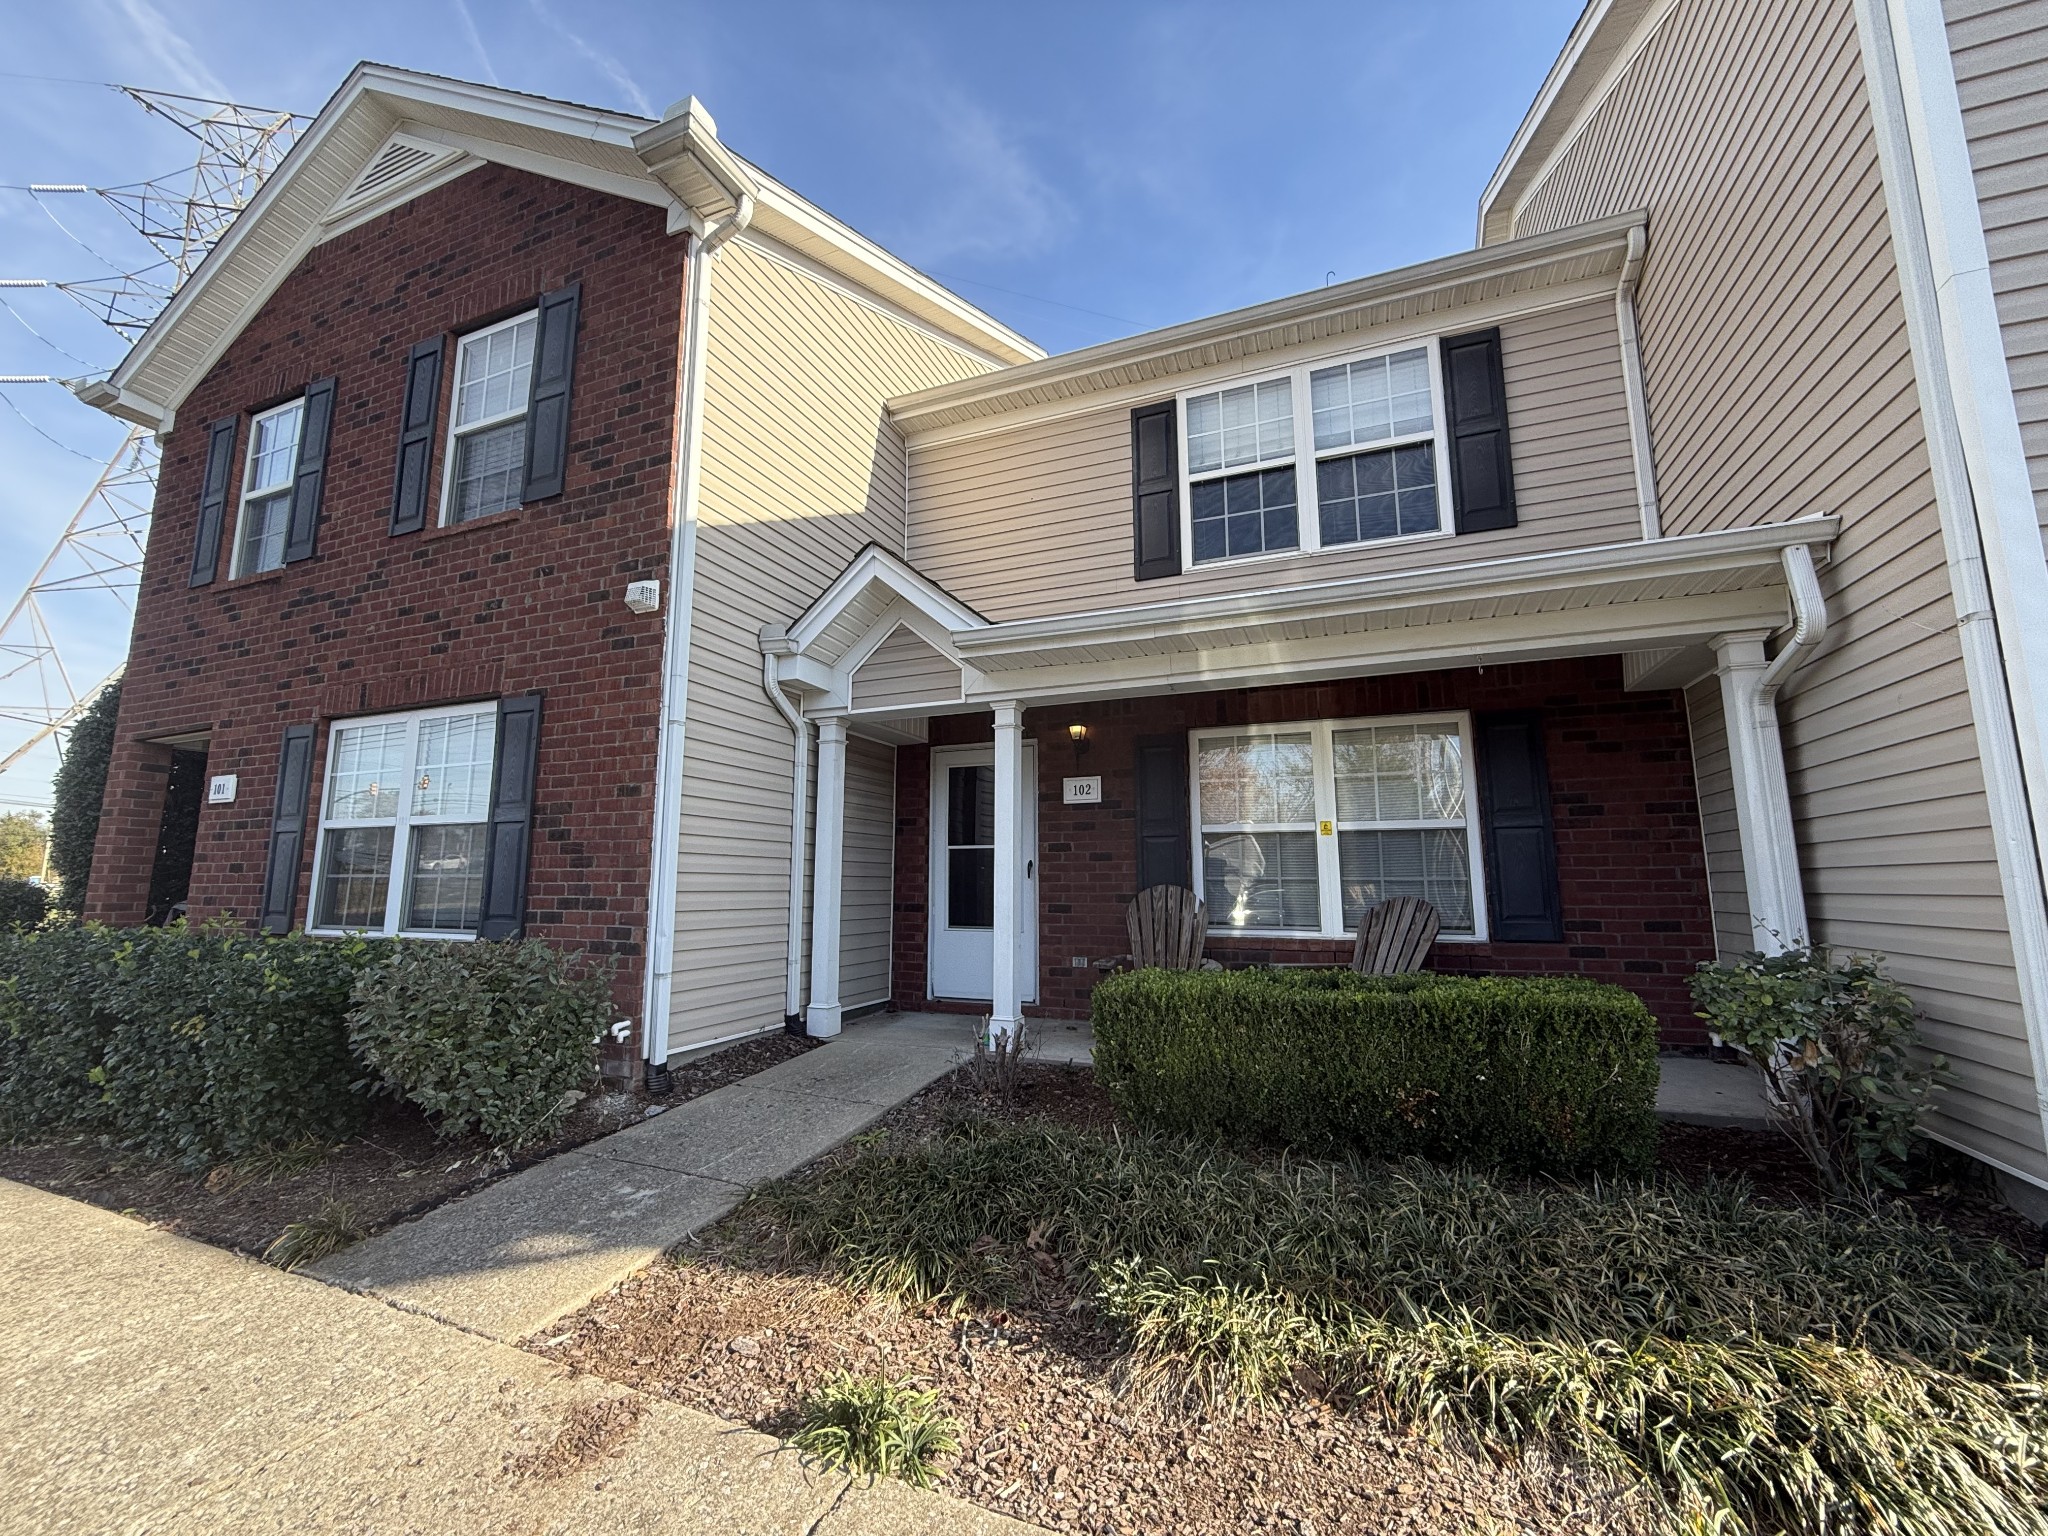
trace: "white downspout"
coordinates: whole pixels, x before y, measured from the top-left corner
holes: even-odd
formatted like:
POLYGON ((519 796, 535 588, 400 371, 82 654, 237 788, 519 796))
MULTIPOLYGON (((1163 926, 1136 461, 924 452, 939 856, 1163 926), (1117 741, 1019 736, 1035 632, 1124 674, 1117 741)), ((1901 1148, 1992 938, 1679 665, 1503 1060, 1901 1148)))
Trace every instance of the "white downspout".
POLYGON ((1624 262, 1616 293, 1617 323, 1634 472, 1638 490, 1642 537, 1647 540, 1661 538, 1662 527, 1641 363, 1635 297, 1646 252, 1646 235, 1641 225, 1630 229, 1624 262))
POLYGON ((688 257, 683 368, 675 431, 679 463, 672 482, 669 613, 664 636, 662 697, 657 752, 642 1017, 647 1084, 652 1091, 666 1090, 679 866, 680 808, 693 603, 706 325, 710 311, 712 259, 722 244, 749 224, 755 208, 751 196, 741 195, 733 213, 704 234, 688 257))
POLYGON ((764 653, 763 678, 766 693, 790 725, 793 733, 792 776, 793 789, 788 914, 785 1025, 794 1029, 803 1015, 803 973, 804 889, 806 866, 805 822, 809 796, 809 728, 800 707, 791 702, 779 684, 777 656, 764 653))
POLYGON ((1793 612, 1793 627, 1762 675, 1760 690, 1762 701, 1774 709, 1780 689, 1811 651, 1824 639, 1828 626, 1828 611, 1808 545, 1791 545, 1782 550, 1781 560, 1793 612))

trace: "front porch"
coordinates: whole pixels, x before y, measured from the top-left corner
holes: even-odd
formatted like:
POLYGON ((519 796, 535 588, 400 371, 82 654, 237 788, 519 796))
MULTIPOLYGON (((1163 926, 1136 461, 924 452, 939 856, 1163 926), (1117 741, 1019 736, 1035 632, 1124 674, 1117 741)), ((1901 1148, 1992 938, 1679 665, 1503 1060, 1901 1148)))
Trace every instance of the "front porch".
POLYGON ((1420 894, 1445 917, 1430 967, 1447 972, 1582 975, 1635 990, 1658 1016, 1667 1046, 1699 1042, 1686 977, 1717 954, 1800 942, 1806 923, 1775 712, 1775 691, 1826 623, 1813 570, 1833 525, 1811 521, 1235 597, 993 624, 873 548, 796 625, 762 635, 769 684, 817 738, 795 761, 801 797, 816 770, 813 838, 793 849, 792 956, 788 1012, 812 1034, 831 1035, 850 1011, 878 1004, 987 1014, 999 1032, 1028 1017, 1085 1018, 1101 960, 1125 952, 1124 910, 1137 891, 1162 882, 1193 887, 1210 907, 1209 953, 1227 964, 1344 964, 1358 920, 1380 899, 1420 894))

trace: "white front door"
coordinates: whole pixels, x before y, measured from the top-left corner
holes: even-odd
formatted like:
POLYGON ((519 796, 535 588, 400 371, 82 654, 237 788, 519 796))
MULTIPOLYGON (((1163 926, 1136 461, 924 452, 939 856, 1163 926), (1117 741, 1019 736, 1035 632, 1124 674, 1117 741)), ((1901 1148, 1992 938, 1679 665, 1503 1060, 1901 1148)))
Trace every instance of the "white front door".
MULTIPOLYGON (((930 967, 928 993, 937 998, 992 1000, 994 876, 994 756, 992 747, 935 748, 931 754, 930 967)), ((1037 851, 1035 743, 1023 744, 1023 781, 1026 788, 1020 815, 1018 970, 1022 1002, 1037 1000, 1036 858, 1037 851)))

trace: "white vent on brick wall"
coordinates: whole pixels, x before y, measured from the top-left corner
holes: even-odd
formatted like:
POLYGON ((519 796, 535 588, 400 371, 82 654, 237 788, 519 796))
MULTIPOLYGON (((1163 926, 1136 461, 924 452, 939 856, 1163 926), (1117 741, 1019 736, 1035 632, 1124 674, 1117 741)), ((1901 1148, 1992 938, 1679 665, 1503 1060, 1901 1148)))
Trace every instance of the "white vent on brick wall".
POLYGON ((391 138, 373 157, 335 208, 334 213, 345 213, 369 203, 455 157, 459 151, 443 146, 425 143, 399 135, 391 138))

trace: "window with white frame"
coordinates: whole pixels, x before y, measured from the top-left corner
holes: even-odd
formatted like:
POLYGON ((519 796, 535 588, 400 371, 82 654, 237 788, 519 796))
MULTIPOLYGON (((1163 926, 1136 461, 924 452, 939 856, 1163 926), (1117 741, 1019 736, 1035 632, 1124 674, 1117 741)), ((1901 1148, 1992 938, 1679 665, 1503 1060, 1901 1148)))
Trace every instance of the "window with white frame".
POLYGON ((460 523, 514 508, 522 504, 526 430, 538 316, 531 312, 462 337, 458 345, 443 503, 443 522, 460 523))
POLYGON ((1434 341, 1363 357, 1303 365, 1284 375, 1181 397, 1189 563, 1193 564, 1444 533, 1439 487, 1447 474, 1434 341))
POLYGON ((480 920, 497 717, 496 706, 466 707, 335 723, 330 736, 310 925, 317 930, 446 937, 474 934, 480 920))
POLYGON ((1420 896, 1439 909, 1445 938, 1485 937, 1481 857, 1470 789, 1470 723, 1463 714, 1301 723, 1194 733, 1192 740, 1196 831, 1203 891, 1212 929, 1332 937, 1350 935, 1373 906, 1395 895, 1420 896))
POLYGON ((239 577, 283 567, 305 406, 302 398, 257 415, 252 422, 230 574, 239 577))

